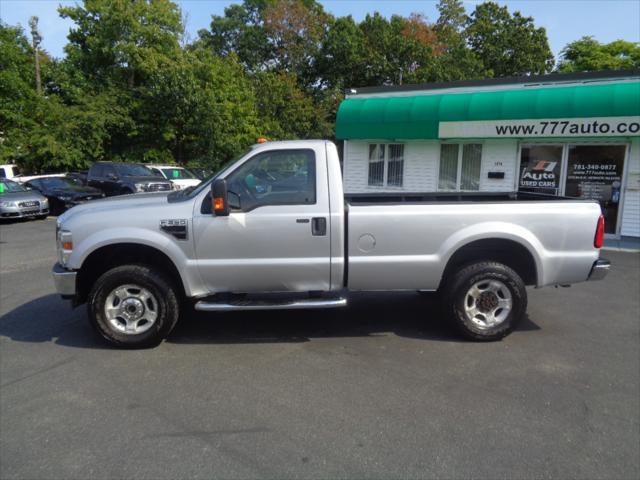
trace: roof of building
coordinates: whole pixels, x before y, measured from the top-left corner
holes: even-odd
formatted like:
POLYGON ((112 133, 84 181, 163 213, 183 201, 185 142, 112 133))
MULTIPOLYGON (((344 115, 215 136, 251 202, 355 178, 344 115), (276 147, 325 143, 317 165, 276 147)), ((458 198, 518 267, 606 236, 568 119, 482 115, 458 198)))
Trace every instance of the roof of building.
POLYGON ((567 73, 556 73, 541 75, 519 76, 472 80, 464 80, 445 82, 436 82, 416 84, 361 87, 352 87, 345 90, 345 95, 381 94, 440 90, 462 88, 512 86, 518 85, 527 86, 540 86, 558 84, 583 83, 597 81, 608 81, 620 79, 627 79, 636 77, 640 78, 640 69, 632 69, 628 70, 609 70, 589 72, 567 73))

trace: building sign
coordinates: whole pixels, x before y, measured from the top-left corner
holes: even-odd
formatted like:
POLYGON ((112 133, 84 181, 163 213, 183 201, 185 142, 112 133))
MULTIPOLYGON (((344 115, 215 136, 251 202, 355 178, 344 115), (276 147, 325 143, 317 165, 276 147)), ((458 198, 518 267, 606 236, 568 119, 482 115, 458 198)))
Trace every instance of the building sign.
POLYGON ((622 117, 561 118, 551 119, 471 121, 439 122, 439 138, 528 138, 593 137, 640 136, 640 116, 626 116, 622 117))
POLYGON ((523 163, 521 167, 519 186, 519 190, 524 191, 537 191, 541 193, 549 193, 556 194, 559 188, 560 172, 560 162, 540 160, 539 161, 523 163))
POLYGON ((563 147, 558 145, 524 145, 521 149, 521 156, 519 178, 519 190, 556 195, 560 193, 560 185, 563 147))

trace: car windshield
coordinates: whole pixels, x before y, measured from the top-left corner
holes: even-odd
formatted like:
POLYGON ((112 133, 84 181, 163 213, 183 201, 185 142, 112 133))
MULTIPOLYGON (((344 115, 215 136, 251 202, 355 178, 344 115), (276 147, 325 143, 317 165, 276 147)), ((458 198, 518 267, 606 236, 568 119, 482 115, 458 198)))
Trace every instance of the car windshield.
POLYGON ((78 185, 73 179, 60 177, 54 177, 52 178, 44 178, 40 180, 41 184, 46 188, 54 189, 59 188, 67 188, 71 186, 76 186, 78 185))
POLYGON ((147 168, 141 165, 131 164, 123 164, 119 165, 114 165, 119 175, 124 176, 154 176, 154 173, 147 168))
POLYGON ((0 183, 0 194, 19 192, 27 191, 23 186, 13 181, 9 180, 2 180, 0 183))
POLYGON ((171 180, 189 179, 193 179, 196 177, 188 171, 182 168, 162 168, 162 171, 166 177, 171 180))

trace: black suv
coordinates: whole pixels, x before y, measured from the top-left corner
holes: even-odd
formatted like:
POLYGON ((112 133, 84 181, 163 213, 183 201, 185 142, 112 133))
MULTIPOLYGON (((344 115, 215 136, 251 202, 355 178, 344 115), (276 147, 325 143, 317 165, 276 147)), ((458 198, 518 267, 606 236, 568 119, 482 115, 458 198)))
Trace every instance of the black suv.
POLYGON ((95 187, 101 189, 105 194, 109 196, 141 192, 148 192, 167 191, 172 190, 172 183, 163 177, 155 174, 150 170, 144 166, 139 164, 107 162, 96 162, 91 167, 87 176, 87 182, 89 186, 95 187))

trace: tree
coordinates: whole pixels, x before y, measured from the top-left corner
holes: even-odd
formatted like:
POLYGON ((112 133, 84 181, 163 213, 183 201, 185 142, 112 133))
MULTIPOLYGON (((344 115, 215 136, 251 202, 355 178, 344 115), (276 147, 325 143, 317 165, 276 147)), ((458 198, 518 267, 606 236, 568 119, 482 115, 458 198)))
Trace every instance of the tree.
POLYGON ((318 75, 322 80, 323 84, 331 88, 343 89, 349 87, 355 87, 369 85, 369 72, 368 49, 365 36, 363 32, 356 23, 351 16, 337 18, 330 27, 318 57, 317 63, 318 75))
POLYGON ((235 54, 243 65, 250 71, 256 71, 266 66, 274 57, 273 47, 270 43, 264 30, 263 13, 272 0, 244 0, 242 4, 234 4, 225 8, 223 16, 213 15, 209 30, 201 29, 198 33, 199 39, 196 44, 211 48, 215 54, 223 56, 235 54))
POLYGON ((30 114, 37 99, 33 81, 32 65, 33 51, 21 28, 0 23, 0 162, 4 163, 14 161, 21 155, 29 132, 33 127, 33 119, 30 114))
POLYGON ((210 31, 203 30, 199 32, 199 43, 212 49, 214 53, 224 56, 235 53, 243 64, 253 73, 264 70, 285 71, 296 75, 303 86, 312 86, 316 79, 312 76, 315 69, 315 62, 332 18, 316 0, 244 0, 241 5, 232 5, 226 8, 224 16, 213 16, 210 31))
POLYGON ((471 49, 482 62, 487 75, 496 77, 521 75, 542 74, 550 72, 554 64, 554 58, 549 46, 545 28, 536 28, 532 17, 523 17, 518 11, 511 15, 507 7, 502 7, 493 2, 484 2, 476 6, 465 32, 471 49))
POLYGON ((630 42, 622 40, 617 40, 607 44, 603 44, 591 37, 584 37, 568 44, 561 52, 557 71, 564 72, 576 72, 606 70, 612 70, 635 69, 640 68, 640 42, 630 42))
POLYGON ((475 53, 468 48, 465 36, 465 29, 470 20, 465 10, 461 0, 440 0, 437 6, 440 15, 435 25, 435 30, 440 47, 440 54, 436 60, 435 71, 434 75, 437 81, 448 81, 481 78, 484 72, 482 63, 475 53))
POLYGON ((234 156, 258 138, 258 122, 252 85, 243 68, 233 56, 222 58, 213 55, 209 50, 198 49, 186 53, 169 66, 154 73, 148 87, 141 90, 141 102, 145 107, 140 120, 143 137, 147 139, 146 148, 141 154, 146 161, 176 161, 181 164, 194 162, 215 167, 234 156))
POLYGON ((71 19, 75 24, 68 36, 69 42, 65 48, 68 61, 72 63, 88 78, 99 84, 113 83, 131 88, 143 82, 145 77, 180 51, 180 37, 184 31, 180 9, 171 0, 85 0, 82 6, 60 7, 59 12, 62 17, 71 19))
POLYGON ((314 83, 311 72, 327 30, 330 17, 324 11, 321 5, 314 1, 292 0, 279 0, 268 5, 263 14, 264 22, 264 30, 273 49, 274 55, 275 69, 297 74, 305 85, 310 86, 314 83))
POLYGON ((286 72, 259 72, 254 79, 257 109, 260 119, 260 134, 270 139, 275 140, 314 138, 323 138, 327 129, 323 122, 327 114, 318 106, 314 104, 314 99, 300 87, 294 75, 286 72))

